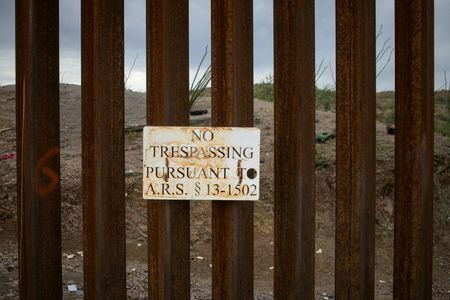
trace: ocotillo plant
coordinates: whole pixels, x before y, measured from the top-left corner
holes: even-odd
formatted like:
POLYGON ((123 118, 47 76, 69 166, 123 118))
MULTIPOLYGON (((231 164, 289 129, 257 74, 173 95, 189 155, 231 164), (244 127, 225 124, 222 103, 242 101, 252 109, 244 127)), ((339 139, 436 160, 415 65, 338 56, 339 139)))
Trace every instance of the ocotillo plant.
POLYGON ((204 55, 203 56, 198 66, 193 80, 190 88, 189 97, 189 109, 191 110, 194 105, 198 100, 204 93, 211 80, 211 64, 201 76, 197 82, 197 80, 201 67, 208 52, 208 47, 206 46, 204 55))

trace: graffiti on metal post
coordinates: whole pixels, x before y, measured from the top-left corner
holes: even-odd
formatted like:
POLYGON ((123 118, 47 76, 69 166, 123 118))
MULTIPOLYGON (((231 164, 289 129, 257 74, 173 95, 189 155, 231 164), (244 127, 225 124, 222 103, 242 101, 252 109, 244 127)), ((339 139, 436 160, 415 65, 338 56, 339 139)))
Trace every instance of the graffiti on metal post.
POLYGON ((47 163, 54 157, 59 155, 59 150, 56 146, 45 153, 39 160, 36 165, 35 171, 36 193, 41 197, 46 197, 55 190, 59 182, 59 177, 58 173, 54 171, 54 170, 47 166, 47 163))

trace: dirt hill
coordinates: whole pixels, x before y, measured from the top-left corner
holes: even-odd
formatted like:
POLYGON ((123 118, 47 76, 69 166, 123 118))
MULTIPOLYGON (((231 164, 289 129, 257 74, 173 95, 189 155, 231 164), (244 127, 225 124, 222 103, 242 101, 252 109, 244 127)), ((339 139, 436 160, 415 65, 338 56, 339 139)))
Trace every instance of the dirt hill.
MULTIPOLYGON (((61 88, 61 162, 63 258, 63 277, 65 298, 82 299, 83 277, 82 263, 81 174, 81 95, 79 86, 63 84, 61 88), (66 290, 68 284, 76 284, 79 291, 70 293, 66 290)), ((255 204, 255 294, 258 299, 272 299, 273 277, 273 103, 255 99, 255 126, 262 130, 261 161, 261 200, 255 204)), ((147 282, 147 203, 141 199, 142 165, 142 132, 131 130, 126 132, 126 151, 127 271, 128 296, 133 299, 146 298, 147 282)), ((316 295, 318 299, 334 299, 334 291, 335 163, 335 139, 316 146, 316 295)), ((392 299, 394 160, 394 136, 386 134, 386 124, 377 123, 376 254, 376 299, 392 299)), ((435 299, 450 299, 450 138, 435 134, 435 183, 434 206, 435 223, 434 244, 434 278, 433 293, 435 299)), ((18 282, 16 198, 16 162, 13 158, 0 161, 0 299, 14 299, 18 297, 18 282)), ((210 202, 191 202, 191 265, 192 299, 211 299, 211 233, 210 202)), ((14 86, 2 86, 0 90, 0 154, 15 152, 15 95, 14 86)), ((127 91, 126 96, 126 128, 145 124, 145 94, 127 91)), ((316 132, 333 132, 335 128, 335 112, 316 111, 316 132)), ((210 125, 209 114, 192 118, 193 125, 210 125)), ((210 97, 204 97, 198 104, 197 108, 210 110, 210 97)))

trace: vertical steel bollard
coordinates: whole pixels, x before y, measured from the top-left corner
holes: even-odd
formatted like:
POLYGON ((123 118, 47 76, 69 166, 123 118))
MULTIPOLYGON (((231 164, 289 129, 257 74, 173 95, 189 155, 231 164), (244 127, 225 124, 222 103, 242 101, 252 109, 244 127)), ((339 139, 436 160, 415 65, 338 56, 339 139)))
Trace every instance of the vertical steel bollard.
MULTIPOLYGON (((188 106, 189 92, 189 21, 188 0, 175 1, 171 0, 147 0, 147 121, 149 125, 182 126, 189 126, 189 110, 188 106)), ((189 217, 190 207, 189 201, 161 201, 148 202, 148 219, 149 243, 148 252, 149 274, 149 299, 190 299, 190 221, 189 217)))
POLYGON ((337 88, 336 92, 337 114, 336 199, 336 215, 335 282, 337 299, 374 299, 375 227, 375 163, 376 75, 375 45, 376 41, 375 22, 375 0, 337 0, 336 5, 336 70, 337 88))
POLYGON ((282 0, 274 2, 274 21, 275 87, 275 158, 274 162, 275 192, 275 299, 314 299, 314 271, 315 241, 314 237, 315 221, 315 119, 315 75, 314 0, 282 0))
POLYGON ((84 298, 89 299, 126 299, 126 266, 124 161, 124 7, 123 0, 82 0, 82 7, 82 157, 84 257, 84 298))
POLYGON ((396 0, 395 5, 396 51, 396 123, 395 160, 395 216, 394 261, 394 299, 432 299, 433 209, 433 170, 434 130, 434 2, 425 0, 396 0))
POLYGON ((42 1, 28 0, 16 0, 16 82, 17 162, 17 185, 19 240, 19 290, 21 299, 62 299, 62 294, 60 187, 59 89, 59 5, 57 0, 42 1))
MULTIPOLYGON (((251 0, 212 0, 212 126, 227 126, 253 127, 253 6, 251 0)), ((213 270, 212 280, 213 288, 213 299, 253 299, 253 202, 228 202, 212 201, 212 248, 213 270)))

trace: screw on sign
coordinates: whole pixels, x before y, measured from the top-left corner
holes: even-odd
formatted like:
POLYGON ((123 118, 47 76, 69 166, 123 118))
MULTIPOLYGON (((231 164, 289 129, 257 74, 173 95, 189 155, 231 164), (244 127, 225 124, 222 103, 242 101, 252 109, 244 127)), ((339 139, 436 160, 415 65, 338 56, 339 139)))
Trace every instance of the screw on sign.
POLYGON ((54 147, 48 151, 41 157, 36 165, 35 172, 36 191, 40 197, 44 197, 48 196, 52 192, 54 191, 57 186, 59 181, 59 177, 57 173, 52 169, 46 165, 53 157, 58 156, 59 152, 58 148, 54 147))

